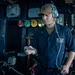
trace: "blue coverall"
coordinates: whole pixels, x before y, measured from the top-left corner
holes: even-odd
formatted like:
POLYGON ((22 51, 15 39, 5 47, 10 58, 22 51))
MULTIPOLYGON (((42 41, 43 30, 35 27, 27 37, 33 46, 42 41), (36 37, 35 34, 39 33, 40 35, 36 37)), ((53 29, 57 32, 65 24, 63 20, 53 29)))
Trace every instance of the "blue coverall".
POLYGON ((56 22, 56 26, 52 33, 51 32, 50 36, 46 30, 46 27, 44 26, 40 28, 38 28, 38 29, 35 33, 32 40, 31 39, 31 44, 29 44, 37 49, 38 57, 37 55, 38 66, 36 68, 36 74, 34 75, 62 75, 58 69, 58 67, 61 67, 64 63, 65 56, 66 52, 75 51, 75 45, 74 38, 69 28, 66 27, 58 24, 56 22))

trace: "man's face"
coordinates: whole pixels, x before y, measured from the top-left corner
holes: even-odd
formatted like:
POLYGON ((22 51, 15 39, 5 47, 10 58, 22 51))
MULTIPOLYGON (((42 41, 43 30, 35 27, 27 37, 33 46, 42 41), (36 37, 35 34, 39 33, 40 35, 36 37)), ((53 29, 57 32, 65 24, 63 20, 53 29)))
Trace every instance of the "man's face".
POLYGON ((48 24, 52 24, 54 21, 54 19, 51 13, 47 15, 46 14, 42 14, 42 19, 43 23, 47 25, 48 24))

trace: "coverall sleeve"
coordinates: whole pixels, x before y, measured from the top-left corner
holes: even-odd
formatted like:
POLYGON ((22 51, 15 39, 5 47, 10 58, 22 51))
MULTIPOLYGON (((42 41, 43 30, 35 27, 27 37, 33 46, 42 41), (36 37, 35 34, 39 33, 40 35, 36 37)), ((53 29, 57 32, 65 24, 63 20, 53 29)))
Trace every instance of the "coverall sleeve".
POLYGON ((71 51, 75 52, 75 39, 72 34, 69 28, 67 28, 66 31, 65 35, 66 33, 66 45, 68 49, 67 50, 68 52, 71 51))

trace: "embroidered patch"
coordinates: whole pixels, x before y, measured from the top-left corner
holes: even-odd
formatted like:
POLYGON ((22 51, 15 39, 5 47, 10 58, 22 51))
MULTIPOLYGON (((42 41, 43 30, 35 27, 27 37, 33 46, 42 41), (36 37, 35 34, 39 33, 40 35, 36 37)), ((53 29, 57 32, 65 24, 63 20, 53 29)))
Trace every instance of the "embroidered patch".
POLYGON ((64 41, 64 39, 62 38, 56 38, 56 42, 59 43, 63 43, 64 41))

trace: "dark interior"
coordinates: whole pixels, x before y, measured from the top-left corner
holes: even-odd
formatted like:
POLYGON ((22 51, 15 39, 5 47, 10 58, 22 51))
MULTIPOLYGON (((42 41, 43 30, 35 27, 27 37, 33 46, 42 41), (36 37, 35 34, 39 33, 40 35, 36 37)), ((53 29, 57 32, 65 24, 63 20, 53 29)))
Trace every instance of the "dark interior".
MULTIPOLYGON (((2 71, 3 69, 5 72, 5 74, 3 75, 22 75, 20 74, 21 72, 22 74, 27 75, 27 59, 28 61, 27 56, 19 57, 18 58, 17 53, 22 52, 23 54, 24 50, 24 46, 28 45, 28 40, 27 36, 29 36, 31 40, 32 36, 33 38, 34 33, 39 27, 40 26, 34 27, 24 27, 26 26, 19 27, 18 24, 19 20, 22 20, 24 22, 26 20, 32 21, 33 19, 38 20, 42 18, 38 17, 29 17, 28 14, 28 10, 31 8, 41 8, 41 6, 47 3, 54 3, 57 7, 59 14, 63 14, 59 16, 62 17, 63 21, 62 19, 62 23, 65 24, 63 25, 69 27, 75 39, 75 0, 0 0, 0 62, 1 60, 0 67, 1 67, 3 62, 5 61, 8 62, 8 58, 13 56, 16 57, 16 62, 14 66, 14 68, 20 72, 20 73, 15 72, 16 71, 14 71, 11 69, 9 70, 8 66, 5 65, 3 68, 2 66, 2 70, 0 68, 0 75, 4 74, 3 73, 2 71), (10 4, 11 6, 15 4, 18 4, 19 5, 21 10, 20 11, 20 15, 16 17, 7 17, 7 8, 10 4)), ((72 69, 68 75, 75 75, 75 59, 72 65, 72 69), (73 70, 73 74, 72 72, 73 70)), ((28 75, 31 75, 29 70, 28 72, 29 73, 28 75)), ((11 60, 13 59, 15 58, 11 58, 11 60)), ((30 64, 29 66, 31 66, 30 64)))

